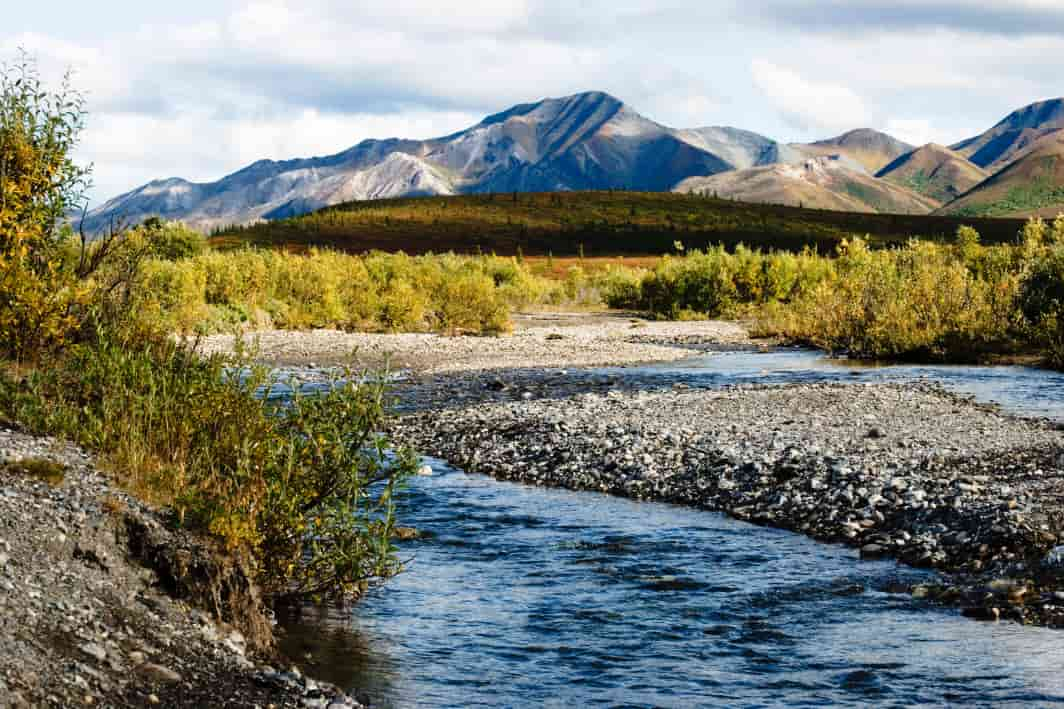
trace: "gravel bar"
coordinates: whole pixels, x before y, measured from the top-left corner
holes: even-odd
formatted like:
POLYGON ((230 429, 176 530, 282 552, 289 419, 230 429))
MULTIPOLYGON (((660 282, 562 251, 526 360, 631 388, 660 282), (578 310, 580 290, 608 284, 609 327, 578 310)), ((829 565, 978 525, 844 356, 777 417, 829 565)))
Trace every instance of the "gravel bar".
MULTIPOLYGON (((727 347, 754 346, 740 324, 716 321, 692 322, 658 322, 626 317, 596 316, 573 320, 557 318, 525 318, 513 334, 498 336, 445 336, 433 334, 395 334, 349 333, 331 330, 253 332, 242 337, 260 362, 284 366, 298 365, 310 367, 341 364, 375 367, 387 360, 392 366, 424 374, 523 368, 595 366, 677 360, 689 356, 692 348, 712 346, 727 347)), ((234 335, 216 335, 202 338, 197 345, 202 353, 232 353, 238 341, 234 335)))
POLYGON ((582 372, 524 370, 420 379, 400 390, 401 414, 392 433, 422 452, 469 471, 525 483, 592 491, 718 510, 752 523, 789 529, 821 540, 855 546, 863 558, 892 557, 910 565, 940 569, 942 582, 908 589, 913 595, 963 607, 966 615, 982 619, 1008 618, 1025 623, 1064 627, 1064 486, 1064 434, 1051 422, 1012 416, 930 384, 807 384, 780 386, 751 385, 699 391, 679 384, 663 386, 582 372))

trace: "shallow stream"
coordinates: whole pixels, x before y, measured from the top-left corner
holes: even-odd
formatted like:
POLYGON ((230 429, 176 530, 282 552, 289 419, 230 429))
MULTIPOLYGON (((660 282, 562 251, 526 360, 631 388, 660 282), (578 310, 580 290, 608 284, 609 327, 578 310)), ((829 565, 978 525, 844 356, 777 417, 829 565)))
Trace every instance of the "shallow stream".
MULTIPOLYGON (((533 488, 466 474, 434 461, 435 476, 416 479, 402 498, 402 522, 423 531, 423 538, 401 543, 410 569, 348 611, 319 607, 287 621, 286 651, 296 656, 312 653, 308 673, 365 692, 377 706, 412 707, 535 706, 763 706, 1064 705, 1064 632, 975 622, 893 590, 932 575, 884 561, 861 562, 854 550, 817 543, 798 535, 747 525, 714 513, 590 494, 533 488)), ((732 352, 701 355, 673 364, 610 370, 614 373, 711 387, 746 382, 897 381, 927 378, 1022 414, 1064 419, 1064 375, 1018 367, 858 367, 803 350, 771 353, 732 352)))

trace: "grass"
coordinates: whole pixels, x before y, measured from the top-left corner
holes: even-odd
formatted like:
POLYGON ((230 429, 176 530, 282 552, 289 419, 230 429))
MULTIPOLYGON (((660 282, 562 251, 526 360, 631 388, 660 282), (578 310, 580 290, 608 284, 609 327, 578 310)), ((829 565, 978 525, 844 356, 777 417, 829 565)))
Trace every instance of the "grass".
POLYGON ((674 252, 674 243, 681 240, 686 247, 704 249, 721 244, 731 249, 742 243, 750 247, 799 252, 808 247, 829 254, 844 240, 859 236, 876 245, 903 245, 912 236, 947 241, 962 223, 978 228, 987 244, 1010 241, 1022 226, 1022 220, 975 220, 952 217, 850 213, 773 205, 751 204, 695 195, 614 191, 507 194, 412 198, 345 203, 302 216, 217 231, 210 239, 214 247, 226 249, 250 244, 300 252, 316 246, 356 253, 378 250, 418 254, 446 252, 538 256, 583 256, 660 255, 674 252))
MULTIPOLYGON (((244 361, 218 357, 204 358, 170 340, 125 339, 100 332, 94 339, 49 355, 20 382, 0 377, 0 412, 32 431, 66 437, 97 453, 101 464, 118 483, 145 501, 172 508, 176 524, 219 540, 226 548, 249 553, 264 591, 274 596, 342 596, 359 590, 364 584, 390 576, 400 569, 391 540, 395 523, 392 495, 416 466, 413 454, 403 449, 390 454, 387 441, 380 436, 388 400, 385 386, 352 372, 322 395, 299 397, 281 409, 259 393, 272 384, 264 371, 249 367, 244 361)), ((62 469, 46 462, 25 461, 6 468, 54 481, 62 469)))
POLYGON ((10 461, 0 464, 0 472, 8 475, 32 478, 46 483, 54 487, 60 486, 64 481, 67 469, 64 464, 44 458, 31 457, 16 461, 10 461))
POLYGON ((956 214, 962 217, 996 217, 1021 212, 1032 212, 1057 205, 1064 207, 1064 186, 1056 185, 1046 178, 1040 178, 1029 183, 1011 188, 1005 197, 997 201, 982 204, 970 205, 958 210, 956 214))

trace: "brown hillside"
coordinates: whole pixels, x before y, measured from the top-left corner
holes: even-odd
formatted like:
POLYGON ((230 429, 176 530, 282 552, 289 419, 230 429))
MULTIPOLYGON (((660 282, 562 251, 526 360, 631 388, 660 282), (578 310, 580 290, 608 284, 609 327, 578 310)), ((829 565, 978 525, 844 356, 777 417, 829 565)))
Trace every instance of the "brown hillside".
POLYGON ((987 178, 989 174, 959 154, 941 145, 929 144, 903 155, 882 169, 876 176, 912 190, 943 203, 948 203, 968 191, 987 178))
POLYGON ((1056 131, 1037 141, 1017 156, 1014 161, 958 199, 942 208, 939 213, 950 214, 995 217, 1006 216, 1053 216, 1064 211, 1064 131, 1056 131))
POLYGON ((909 214, 927 214, 941 204, 933 199, 888 181, 880 180, 844 166, 844 161, 824 157, 807 160, 797 165, 780 164, 729 172, 707 177, 690 178, 677 185, 677 192, 701 193, 748 202, 783 204, 819 209, 859 212, 909 214))
POLYGON ((818 157, 840 155, 849 158, 859 164, 870 174, 874 174, 899 157, 913 150, 915 147, 884 133, 870 129, 856 129, 833 138, 806 144, 792 144, 790 147, 807 157, 818 157))
POLYGON ((1058 98, 1034 103, 1011 113, 990 129, 979 135, 951 146, 974 163, 994 173, 1005 167, 1045 136, 1055 131, 1064 129, 1064 99, 1058 98))

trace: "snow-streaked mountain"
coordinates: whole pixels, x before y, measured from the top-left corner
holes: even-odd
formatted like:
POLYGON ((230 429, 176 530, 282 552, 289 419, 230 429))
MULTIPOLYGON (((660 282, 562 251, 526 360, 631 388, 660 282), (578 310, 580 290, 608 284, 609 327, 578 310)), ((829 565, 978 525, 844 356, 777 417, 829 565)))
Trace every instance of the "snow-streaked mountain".
POLYGON ((88 214, 85 225, 88 231, 99 230, 118 217, 134 224, 151 215, 181 220, 203 229, 297 214, 345 201, 401 196, 506 191, 535 191, 615 188, 666 191, 688 176, 709 175, 769 160, 775 144, 767 138, 736 129, 718 128, 684 131, 672 129, 649 120, 606 93, 592 92, 516 106, 487 118, 467 130, 433 140, 367 140, 341 153, 326 157, 275 162, 264 159, 214 183, 197 184, 175 178, 153 182, 111 200, 88 214))

